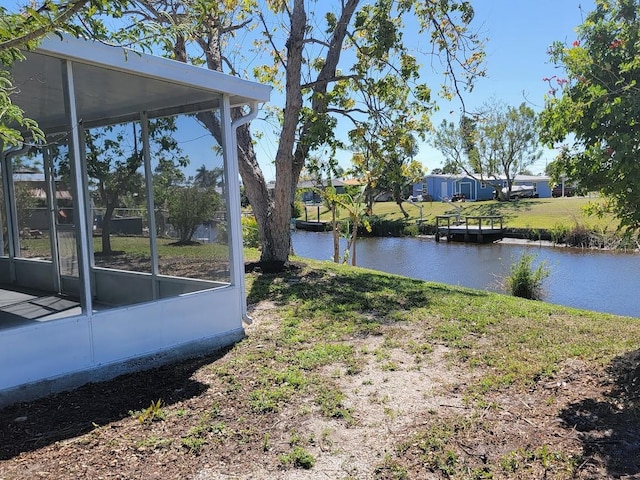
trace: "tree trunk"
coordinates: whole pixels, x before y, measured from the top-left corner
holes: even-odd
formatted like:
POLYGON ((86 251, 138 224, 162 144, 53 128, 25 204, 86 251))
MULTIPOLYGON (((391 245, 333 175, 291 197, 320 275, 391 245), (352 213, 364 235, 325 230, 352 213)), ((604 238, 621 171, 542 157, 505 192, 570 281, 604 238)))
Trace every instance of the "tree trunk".
POLYGON ((110 240, 111 226, 111 220, 115 209, 115 205, 111 203, 107 203, 104 215, 103 214, 101 235, 102 253, 104 255, 111 255, 113 252, 111 246, 110 240))
POLYGON ((401 191, 400 187, 396 185, 396 186, 393 187, 393 195, 394 199, 405 219, 409 217, 409 215, 405 210, 403 207, 403 200, 401 197, 401 191))
MULTIPOLYGON (((261 244, 260 263, 268 263, 272 266, 286 264, 291 250, 290 227, 291 213, 299 176, 307 157, 309 147, 303 140, 312 125, 299 126, 300 111, 302 107, 302 78, 301 71, 304 52, 307 19, 304 0, 294 0, 290 16, 289 36, 286 45, 286 91, 283 124, 275 160, 276 178, 273 194, 268 191, 265 179, 257 161, 248 124, 238 127, 237 134, 239 168, 246 194, 256 216, 261 244)), ((328 85, 335 75, 348 25, 360 0, 347 0, 344 4, 331 39, 325 62, 313 87, 312 108, 322 114, 327 108, 325 96, 328 85)), ((207 35, 196 39, 206 56, 208 69, 222 71, 221 37, 223 29, 213 18, 207 35)), ((177 59, 185 61, 187 57, 183 39, 178 36, 175 43, 174 53, 177 59)), ((219 121, 209 118, 206 124, 214 136, 219 134, 219 121)))
POLYGON ((406 211, 403 206, 403 202, 404 201, 400 200, 396 202, 399 208, 405 219, 409 217, 409 215, 406 211))
POLYGON ((358 222, 354 222, 352 233, 352 248, 351 265, 356 267, 357 263, 357 242, 358 226, 359 226, 358 222))

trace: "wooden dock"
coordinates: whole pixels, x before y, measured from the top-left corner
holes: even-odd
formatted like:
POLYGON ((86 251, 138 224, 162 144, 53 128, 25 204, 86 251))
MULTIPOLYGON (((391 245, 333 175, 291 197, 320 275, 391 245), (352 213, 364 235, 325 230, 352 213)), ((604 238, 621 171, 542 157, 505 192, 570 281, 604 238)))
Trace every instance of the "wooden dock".
POLYGON ((468 216, 462 217, 458 215, 442 215, 436 217, 436 232, 435 239, 437 243, 442 239, 449 241, 455 241, 469 243, 490 243, 504 238, 503 216, 468 216))
POLYGON ((323 221, 311 221, 295 220, 295 228, 299 230, 304 230, 308 231, 321 232, 327 231, 331 229, 329 222, 323 221))

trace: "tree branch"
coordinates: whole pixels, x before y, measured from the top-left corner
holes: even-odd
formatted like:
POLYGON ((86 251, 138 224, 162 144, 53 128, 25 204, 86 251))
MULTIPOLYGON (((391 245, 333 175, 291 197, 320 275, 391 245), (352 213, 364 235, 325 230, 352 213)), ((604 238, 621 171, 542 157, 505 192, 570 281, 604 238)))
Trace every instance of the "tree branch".
MULTIPOLYGON (((68 8, 64 12, 54 19, 49 19, 50 23, 25 34, 0 43, 0 51, 2 51, 18 47, 42 37, 63 25, 74 15, 80 11, 90 0, 76 0, 68 3, 68 8)), ((27 23, 32 16, 28 16, 23 22, 23 26, 27 23)))

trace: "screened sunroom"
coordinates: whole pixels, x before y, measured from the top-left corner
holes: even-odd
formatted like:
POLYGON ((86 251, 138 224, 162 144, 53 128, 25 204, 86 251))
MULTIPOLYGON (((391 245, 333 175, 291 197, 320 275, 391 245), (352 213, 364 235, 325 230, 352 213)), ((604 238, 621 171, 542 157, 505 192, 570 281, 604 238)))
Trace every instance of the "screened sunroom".
POLYGON ((23 145, 1 148, 0 163, 0 404, 45 394, 181 357, 203 353, 243 338, 242 320, 246 317, 239 186, 235 128, 256 116, 258 104, 269 100, 269 87, 190 65, 80 39, 51 37, 11 69, 15 90, 11 97, 47 136, 45 143, 26 140, 23 145))

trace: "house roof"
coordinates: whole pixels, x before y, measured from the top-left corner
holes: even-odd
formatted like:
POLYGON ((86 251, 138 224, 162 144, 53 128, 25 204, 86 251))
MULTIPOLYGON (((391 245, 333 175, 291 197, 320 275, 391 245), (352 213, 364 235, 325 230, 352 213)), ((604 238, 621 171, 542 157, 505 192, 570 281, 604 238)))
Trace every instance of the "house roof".
MULTIPOLYGON (((326 186, 327 182, 323 179, 321 184, 314 180, 305 180, 298 182, 297 188, 301 189, 308 188, 317 188, 322 186, 326 186)), ((338 179, 332 179, 330 184, 334 187, 344 186, 344 182, 338 179)))
POLYGON ((229 94, 231 106, 268 101, 271 87, 184 63, 95 42, 66 36, 62 38, 52 36, 45 39, 35 51, 25 53, 27 60, 13 65, 11 70, 16 88, 11 100, 23 109, 27 117, 37 119, 40 128, 49 133, 65 131, 66 119, 64 104, 64 76, 69 70, 64 70, 64 60, 70 60, 74 86, 78 116, 85 126, 102 125, 125 122, 138 117, 141 112, 147 112, 150 117, 215 108, 219 105, 220 95, 229 94))
MULTIPOLYGON (((348 186, 355 186, 363 184, 359 179, 332 179, 331 182, 333 187, 348 186)), ((318 185, 318 181, 310 181, 306 180, 298 183, 297 188, 301 189, 306 188, 316 188, 320 186, 326 186, 326 180, 322 180, 322 185, 318 185)))
MULTIPOLYGON (((31 191, 31 196, 38 199, 43 200, 47 200, 47 194, 44 188, 36 188, 31 191)), ((56 190, 55 194, 55 198, 59 200, 73 200, 71 193, 67 190, 56 190)))
MULTIPOLYGON (((517 175, 512 179, 517 182, 530 182, 549 181, 551 177, 544 175, 517 175)), ((450 180, 454 180, 469 179, 474 178, 467 174, 429 174, 425 177, 438 178, 450 180)), ((504 180, 507 178, 503 175, 499 175, 494 177, 488 178, 485 180, 488 182, 492 180, 504 180)))

